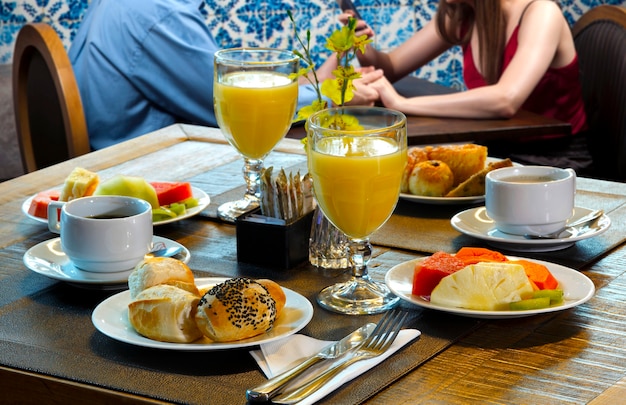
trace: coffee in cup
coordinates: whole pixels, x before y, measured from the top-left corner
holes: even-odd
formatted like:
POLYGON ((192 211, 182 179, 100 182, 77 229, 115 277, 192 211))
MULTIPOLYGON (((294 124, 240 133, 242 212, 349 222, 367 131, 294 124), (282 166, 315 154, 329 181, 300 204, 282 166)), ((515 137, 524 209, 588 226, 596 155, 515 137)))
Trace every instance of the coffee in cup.
POLYGON ((568 219, 573 216, 576 185, 576 175, 574 170, 545 166, 515 166, 495 170, 488 173, 485 180, 485 203, 487 215, 494 220, 496 228, 502 232, 517 235, 543 235, 558 231, 564 228, 568 219))
POLYGON ((84 271, 99 272, 117 272, 131 270, 151 250, 153 236, 152 207, 148 202, 137 198, 121 196, 91 196, 64 202, 51 202, 48 208, 48 227, 52 232, 60 233, 61 245, 64 252, 76 267, 84 271), (60 219, 57 213, 60 207, 60 219))

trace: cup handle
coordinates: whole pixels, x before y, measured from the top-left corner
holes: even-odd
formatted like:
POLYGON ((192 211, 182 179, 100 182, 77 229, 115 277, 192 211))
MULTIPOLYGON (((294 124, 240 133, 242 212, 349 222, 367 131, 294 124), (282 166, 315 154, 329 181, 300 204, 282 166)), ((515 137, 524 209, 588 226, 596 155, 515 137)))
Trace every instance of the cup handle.
POLYGON ((57 201, 50 201, 47 210, 48 228, 51 232, 56 233, 60 233, 61 221, 61 212, 63 205, 64 207, 65 202, 57 201))

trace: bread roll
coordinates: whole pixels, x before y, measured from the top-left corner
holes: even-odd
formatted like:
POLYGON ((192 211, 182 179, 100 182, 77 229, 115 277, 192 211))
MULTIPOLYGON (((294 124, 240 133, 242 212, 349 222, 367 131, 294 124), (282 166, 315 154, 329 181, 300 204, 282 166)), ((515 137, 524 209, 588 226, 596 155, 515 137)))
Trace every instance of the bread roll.
POLYGON ((277 319, 286 303, 286 295, 284 291, 280 285, 272 280, 266 279, 257 279, 256 282, 260 284, 266 288, 274 300, 276 305, 276 317, 277 319))
POLYGON ((236 278, 228 280, 213 287, 203 296, 198 305, 196 316, 196 323, 204 335, 217 342, 235 341, 252 337, 266 332, 272 327, 277 315, 276 302, 264 286, 248 278, 236 278))
POLYGON ((200 297, 194 294, 174 286, 161 284, 151 287, 139 292, 135 300, 130 303, 128 307, 129 321, 138 333, 148 338, 164 342, 185 343, 194 341, 203 336, 195 321, 195 315, 200 297))
POLYGON ((409 180, 409 190, 411 194, 424 196, 439 197, 443 196, 452 188, 454 181, 454 176, 448 165, 443 162, 435 160, 429 160, 423 162, 417 163, 412 170, 409 180))
POLYGON ((428 160, 428 154, 424 148, 417 147, 413 147, 408 150, 407 159, 407 163, 404 170, 401 185, 401 193, 410 193, 409 184, 409 180, 412 172, 415 165, 421 162, 428 160))
POLYGON ((136 265, 133 271, 129 276, 128 281, 131 299, 135 299, 140 292, 150 287, 163 284, 175 286, 192 293, 199 297, 200 295, 196 286, 194 276, 189 267, 183 262, 174 258, 162 257, 156 257, 154 258, 146 258, 136 265))

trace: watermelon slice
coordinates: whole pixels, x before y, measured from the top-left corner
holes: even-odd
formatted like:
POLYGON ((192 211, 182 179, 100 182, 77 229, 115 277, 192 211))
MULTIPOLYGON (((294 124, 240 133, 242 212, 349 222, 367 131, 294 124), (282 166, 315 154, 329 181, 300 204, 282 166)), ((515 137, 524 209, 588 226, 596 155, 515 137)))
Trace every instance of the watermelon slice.
POLYGON ((46 219, 48 215, 47 212, 50 201, 58 201, 60 196, 60 190, 49 190, 41 192, 34 196, 29 206, 28 213, 33 216, 41 218, 46 219))
POLYGON ((193 197, 192 189, 190 183, 186 182, 149 182, 155 189, 160 206, 167 206, 187 199, 193 197))
POLYGON ((465 263, 453 255, 443 252, 436 252, 431 256, 418 263, 415 267, 412 288, 412 294, 420 296, 429 296, 434 288, 438 285, 442 278, 459 270, 465 267, 465 263))

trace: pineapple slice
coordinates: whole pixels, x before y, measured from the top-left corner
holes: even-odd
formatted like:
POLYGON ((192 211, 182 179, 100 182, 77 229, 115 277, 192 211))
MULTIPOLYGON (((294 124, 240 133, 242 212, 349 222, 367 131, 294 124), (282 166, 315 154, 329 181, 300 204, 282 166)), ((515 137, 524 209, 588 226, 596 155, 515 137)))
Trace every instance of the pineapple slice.
POLYGON ((59 200, 62 201, 69 201, 78 198, 92 195, 99 183, 99 176, 95 173, 77 166, 68 176, 65 181, 59 200))
POLYGON ((522 266, 518 264, 506 263, 490 263, 482 262, 474 265, 470 265, 442 279, 432 292, 430 299, 431 303, 442 306, 491 311, 496 310, 508 310, 511 302, 519 301, 530 296, 533 292, 533 288, 522 266))

